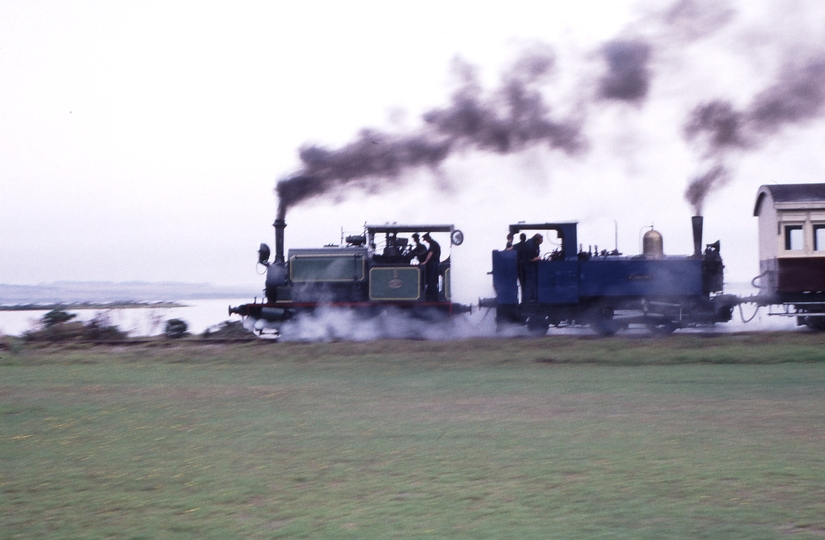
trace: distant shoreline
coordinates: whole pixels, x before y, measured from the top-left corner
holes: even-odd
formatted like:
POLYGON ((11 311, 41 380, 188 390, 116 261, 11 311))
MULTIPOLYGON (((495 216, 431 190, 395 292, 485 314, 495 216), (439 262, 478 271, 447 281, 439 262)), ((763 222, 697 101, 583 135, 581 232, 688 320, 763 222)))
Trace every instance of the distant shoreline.
POLYGON ((73 309, 139 308, 151 303, 152 307, 179 307, 165 304, 176 302, 192 302, 209 299, 224 299, 251 298, 256 294, 261 294, 257 287, 240 285, 213 285, 205 283, 159 282, 80 282, 65 281, 28 285, 0 284, 0 309, 8 311, 8 306, 13 306, 15 310, 28 309, 51 309, 57 307, 69 306, 73 309))
POLYGON ((0 311, 49 311, 57 309, 66 310, 83 310, 130 309, 143 309, 152 308, 165 309, 187 307, 187 305, 175 302, 127 302, 95 303, 90 302, 68 303, 49 303, 40 304, 34 303, 11 305, 0 305, 0 311))

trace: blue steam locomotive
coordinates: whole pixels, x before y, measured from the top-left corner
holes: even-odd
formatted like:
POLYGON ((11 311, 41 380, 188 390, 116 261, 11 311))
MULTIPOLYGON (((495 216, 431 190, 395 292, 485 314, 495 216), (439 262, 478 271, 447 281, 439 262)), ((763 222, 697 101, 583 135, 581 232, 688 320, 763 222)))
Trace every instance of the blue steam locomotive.
POLYGON ((647 231, 643 241, 643 254, 636 256, 622 256, 617 250, 597 252, 583 251, 577 243, 577 223, 513 224, 508 228, 512 236, 528 231, 555 232, 560 243, 559 248, 539 259, 531 257, 539 252, 534 245, 542 239, 540 233, 510 249, 492 252, 492 275, 496 297, 480 301, 483 307, 495 308, 498 323, 524 323, 532 333, 543 335, 550 326, 589 325, 602 335, 609 335, 632 324, 645 325, 655 332, 670 333, 678 328, 729 321, 738 298, 723 294, 723 264, 718 241, 701 250, 702 217, 693 217, 694 253, 688 256, 664 256, 661 234, 654 230, 647 231))

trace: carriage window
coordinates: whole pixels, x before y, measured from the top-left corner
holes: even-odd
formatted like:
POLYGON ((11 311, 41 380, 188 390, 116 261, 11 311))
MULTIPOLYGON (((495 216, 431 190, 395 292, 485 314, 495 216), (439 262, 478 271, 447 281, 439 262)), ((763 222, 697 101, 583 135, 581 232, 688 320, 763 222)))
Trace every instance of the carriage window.
POLYGON ((825 225, 814 225, 814 251, 825 251, 825 225))
POLYGON ((802 251, 804 246, 803 239, 803 229, 802 225, 785 225, 785 250, 792 251, 802 251))

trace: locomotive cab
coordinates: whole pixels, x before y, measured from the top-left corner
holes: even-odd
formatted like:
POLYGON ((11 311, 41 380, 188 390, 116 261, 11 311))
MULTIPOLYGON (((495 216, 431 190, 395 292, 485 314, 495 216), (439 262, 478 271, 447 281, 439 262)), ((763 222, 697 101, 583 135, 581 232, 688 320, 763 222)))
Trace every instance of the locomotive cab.
POLYGON ((369 225, 365 227, 368 245, 372 247, 373 253, 370 260, 368 301, 387 302, 408 302, 451 303, 450 284, 450 247, 457 244, 454 239, 464 236, 452 225, 393 225, 369 225), (441 253, 435 269, 429 277, 434 281, 428 285, 427 269, 421 264, 427 247, 410 240, 428 232, 434 241, 438 243, 441 253), (428 286, 432 286, 432 293, 428 298, 426 292, 428 286), (417 253, 417 246, 423 251, 417 253))

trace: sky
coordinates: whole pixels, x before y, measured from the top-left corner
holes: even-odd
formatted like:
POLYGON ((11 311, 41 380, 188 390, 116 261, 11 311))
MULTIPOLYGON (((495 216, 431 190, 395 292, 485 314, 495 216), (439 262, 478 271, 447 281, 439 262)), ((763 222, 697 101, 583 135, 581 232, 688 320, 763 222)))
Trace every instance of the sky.
POLYGON ((259 242, 273 243, 278 183, 296 177, 324 179, 324 188, 288 205, 286 247, 318 247, 360 230, 365 223, 453 223, 465 233, 465 243, 452 249, 454 295, 463 302, 490 295, 490 250, 503 248, 508 223, 578 221, 580 243, 638 254, 641 234, 652 225, 662 234, 667 255, 692 252, 690 218, 700 207, 705 219, 705 243, 720 240, 728 281, 748 281, 758 273, 756 219, 752 214, 756 191, 761 184, 821 182, 825 174, 825 5, 811 0, 713 0, 537 2, 516 0, 487 7, 470 1, 410 2, 67 2, 0 0, 0 283, 33 284, 60 281, 176 281, 248 286, 257 295, 264 283, 255 264, 259 242), (437 147, 437 160, 396 162, 390 171, 367 166, 372 175, 352 171, 353 155, 372 144, 408 155, 409 141, 437 147), (692 183, 707 193, 698 205, 684 195, 692 183), (467 112, 479 121, 468 129, 467 112))

